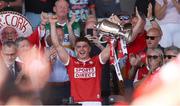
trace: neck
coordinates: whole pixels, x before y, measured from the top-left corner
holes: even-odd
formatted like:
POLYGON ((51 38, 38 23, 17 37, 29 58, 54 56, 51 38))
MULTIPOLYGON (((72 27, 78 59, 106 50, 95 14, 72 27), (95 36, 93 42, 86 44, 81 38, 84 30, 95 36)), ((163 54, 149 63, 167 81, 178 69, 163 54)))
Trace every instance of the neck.
POLYGON ((84 62, 88 61, 90 58, 91 57, 86 57, 88 58, 77 58, 79 61, 84 62))
POLYGON ((68 19, 67 16, 62 16, 64 17, 58 17, 58 21, 61 25, 62 24, 66 22, 67 22, 68 19))

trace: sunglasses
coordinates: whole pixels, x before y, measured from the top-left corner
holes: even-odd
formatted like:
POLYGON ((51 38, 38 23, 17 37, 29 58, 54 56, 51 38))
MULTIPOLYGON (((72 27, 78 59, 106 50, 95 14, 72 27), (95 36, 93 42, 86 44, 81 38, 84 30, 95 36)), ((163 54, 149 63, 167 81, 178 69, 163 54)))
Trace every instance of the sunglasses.
POLYGON ((156 40, 154 39, 158 36, 146 36, 145 39, 156 40))
POLYGON ((129 20, 130 18, 130 16, 119 16, 119 19, 122 20, 129 20))
POLYGON ((154 59, 154 60, 158 58, 160 56, 154 55, 148 55, 147 58, 150 59, 154 59))
POLYGON ((172 55, 164 55, 164 58, 166 58, 170 59, 177 56, 172 55))

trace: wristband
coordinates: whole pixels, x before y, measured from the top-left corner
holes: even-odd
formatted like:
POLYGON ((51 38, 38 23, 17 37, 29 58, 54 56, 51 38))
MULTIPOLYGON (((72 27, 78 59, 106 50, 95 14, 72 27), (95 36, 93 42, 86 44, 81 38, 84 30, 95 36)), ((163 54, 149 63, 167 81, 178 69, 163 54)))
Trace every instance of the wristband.
POLYGON ((151 18, 150 21, 151 22, 155 20, 155 18, 151 18))
POLYGON ((10 2, 7 2, 7 7, 11 7, 10 2))

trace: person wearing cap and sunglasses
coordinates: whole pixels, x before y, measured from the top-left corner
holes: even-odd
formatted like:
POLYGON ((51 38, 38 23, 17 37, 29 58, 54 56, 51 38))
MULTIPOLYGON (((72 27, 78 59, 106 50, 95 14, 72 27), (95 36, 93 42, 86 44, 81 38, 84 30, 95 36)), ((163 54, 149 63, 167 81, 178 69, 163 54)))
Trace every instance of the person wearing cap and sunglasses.
POLYGON ((170 61, 175 58, 176 58, 176 57, 179 53, 180 51, 178 47, 174 46, 171 46, 164 49, 164 63, 166 63, 170 61))

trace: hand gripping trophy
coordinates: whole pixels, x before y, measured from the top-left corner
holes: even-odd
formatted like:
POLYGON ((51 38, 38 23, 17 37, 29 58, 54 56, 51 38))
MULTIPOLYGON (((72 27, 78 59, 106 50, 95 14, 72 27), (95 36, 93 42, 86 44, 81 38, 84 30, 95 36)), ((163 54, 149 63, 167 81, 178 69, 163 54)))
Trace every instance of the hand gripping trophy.
POLYGON ((106 19, 105 19, 98 23, 96 27, 100 34, 99 40, 103 39, 101 38, 105 36, 109 39, 104 42, 108 42, 110 45, 110 64, 114 65, 116 72, 117 75, 119 80, 123 80, 121 73, 120 66, 122 67, 123 64, 125 64, 125 61, 127 57, 127 49, 126 45, 130 40, 131 42, 132 36, 132 27, 131 23, 127 23, 123 25, 117 24, 114 23, 106 19), (114 46, 116 41, 118 44, 117 49, 118 53, 116 54, 115 48, 114 46), (104 34, 105 33, 107 34, 104 34))

